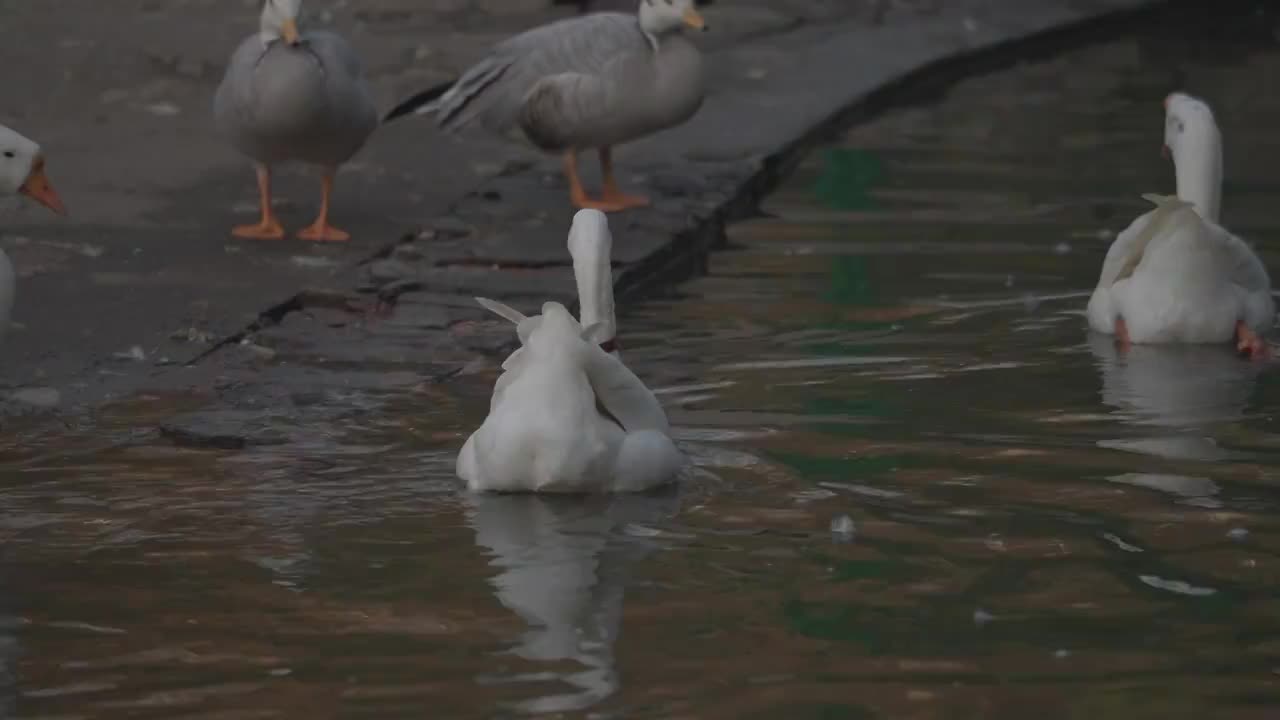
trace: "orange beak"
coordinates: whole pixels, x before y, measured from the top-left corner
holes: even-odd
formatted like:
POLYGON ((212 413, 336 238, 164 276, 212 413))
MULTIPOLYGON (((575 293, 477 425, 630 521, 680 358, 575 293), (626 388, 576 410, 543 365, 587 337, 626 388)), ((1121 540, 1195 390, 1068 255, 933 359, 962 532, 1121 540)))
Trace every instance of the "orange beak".
POLYGON ((65 207, 50 183, 44 171, 44 157, 37 157, 27 178, 19 190, 20 193, 29 197, 60 215, 66 215, 65 207))
POLYGON ((294 46, 300 44, 301 40, 296 21, 292 19, 287 19, 282 23, 281 30, 281 34, 287 45, 294 46))
POLYGON ((704 19, 701 14, 692 6, 685 10, 682 16, 682 21, 691 28, 704 31, 708 29, 704 19))

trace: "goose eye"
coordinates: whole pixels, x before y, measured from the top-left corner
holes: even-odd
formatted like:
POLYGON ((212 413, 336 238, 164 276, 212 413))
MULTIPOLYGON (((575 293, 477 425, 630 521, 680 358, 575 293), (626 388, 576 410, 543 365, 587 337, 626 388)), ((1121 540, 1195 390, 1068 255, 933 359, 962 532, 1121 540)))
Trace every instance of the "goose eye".
POLYGON ((7 150, 2 154, 7 158, 14 158, 15 156, 15 152, 11 150, 7 150))

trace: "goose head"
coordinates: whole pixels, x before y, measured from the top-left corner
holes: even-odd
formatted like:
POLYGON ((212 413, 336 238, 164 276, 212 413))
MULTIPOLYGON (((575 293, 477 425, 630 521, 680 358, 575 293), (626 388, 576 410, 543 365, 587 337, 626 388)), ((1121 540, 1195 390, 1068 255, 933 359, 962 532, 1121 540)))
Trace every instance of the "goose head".
POLYGON ((0 193, 9 195, 22 194, 60 214, 65 214, 65 208, 45 173, 45 161, 39 145, 13 130, 0 125, 0 193))
POLYGON ((580 320, 582 327, 598 326, 599 343, 606 352, 616 352, 616 323, 612 283, 611 252, 612 237, 605 214, 596 209, 583 209, 575 214, 568 237, 568 249, 573 259, 574 273, 578 291, 580 320))
POLYGON ((1183 93, 1173 93, 1165 98, 1165 152, 1174 160, 1178 197, 1193 204, 1201 216, 1217 223, 1220 207, 1222 172, 1222 138, 1212 110, 1206 103, 1199 99, 1183 93))
POLYGON ((662 35, 678 31, 685 26, 704 31, 709 29, 705 21, 696 8, 694 0, 641 0, 638 12, 641 27, 647 33, 654 36, 662 35))
POLYGON ((260 21, 260 36, 264 44, 278 40, 282 40, 290 46, 295 46, 301 43, 301 36, 298 27, 298 18, 301 8, 301 0, 264 0, 260 21))

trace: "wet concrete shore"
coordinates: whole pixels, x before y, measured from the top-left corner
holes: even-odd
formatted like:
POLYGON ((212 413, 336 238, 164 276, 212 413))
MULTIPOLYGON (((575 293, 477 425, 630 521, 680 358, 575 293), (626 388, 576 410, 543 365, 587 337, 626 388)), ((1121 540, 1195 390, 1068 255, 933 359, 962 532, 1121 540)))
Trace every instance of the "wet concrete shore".
MULTIPOLYGON (((269 243, 232 240, 226 230, 255 213, 252 170, 213 134, 208 104, 230 48, 255 26, 255 4, 195 0, 129 3, 132 13, 87 0, 61 0, 54 14, 9 2, 10 29, 33 41, 5 49, 10 86, 24 91, 2 120, 44 143, 53 177, 74 215, 62 223, 26 207, 11 215, 1 241, 20 271, 17 328, 3 348, 8 415, 57 411, 63 420, 130 396, 185 397, 189 412, 160 420, 164 434, 179 443, 228 447, 290 441, 271 420, 285 413, 296 419, 364 411, 359 402, 339 401, 365 390, 428 402, 444 401, 439 382, 470 375, 484 388, 513 339, 508 326, 488 320, 470 298, 486 294, 528 311, 549 298, 571 303, 574 286, 564 239, 572 213, 558 161, 486 136, 444 137, 425 119, 409 118, 383 127, 340 178, 334 220, 353 232, 353 243, 335 248, 291 240, 269 243)), ((619 150, 623 185, 654 197, 653 208, 613 215, 615 282, 623 300, 651 293, 704 269, 728 222, 746 216, 804 146, 877 91, 920 71, 1042 33, 1155 5, 1147 0, 964 0, 953 2, 716 2, 705 11, 714 31, 701 37, 708 54, 712 95, 690 124, 619 150)), ((575 10, 540 2, 470 3, 381 0, 352 7, 344 3, 308 3, 313 23, 341 29, 363 55, 381 107, 457 73, 503 36, 575 10)), ((290 231, 308 222, 319 196, 316 178, 302 170, 283 174, 281 212, 290 231)))

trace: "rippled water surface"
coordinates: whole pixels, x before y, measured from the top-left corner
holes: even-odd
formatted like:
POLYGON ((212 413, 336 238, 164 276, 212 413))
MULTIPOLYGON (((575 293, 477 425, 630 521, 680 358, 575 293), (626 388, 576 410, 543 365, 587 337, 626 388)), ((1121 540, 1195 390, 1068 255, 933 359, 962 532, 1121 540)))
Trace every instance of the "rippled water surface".
POLYGON ((759 718, 1275 718, 1280 709, 1280 497, 1277 370, 1237 360, 1226 348, 1136 349, 1125 357, 1086 331, 1081 311, 1110 237, 1144 208, 1140 193, 1172 190, 1171 169, 1160 156, 1162 96, 1182 86, 1214 102, 1227 140, 1226 224, 1260 244, 1269 267, 1280 269, 1276 174, 1280 55, 1263 14, 1191 43, 1183 29, 1153 26, 1141 35, 962 83, 936 103, 891 112, 813 154, 764 208, 770 217, 737 225, 708 276, 683 285, 678 296, 630 307, 621 322, 625 358, 662 396, 696 467, 678 493, 598 500, 465 496, 451 474, 460 436, 483 418, 491 376, 472 376, 426 394, 374 399, 361 418, 308 428, 290 444, 236 452, 182 451, 132 431, 148 403, 118 407, 92 439, 31 438, 0 453, 0 715, 30 718, 510 717, 759 718))

